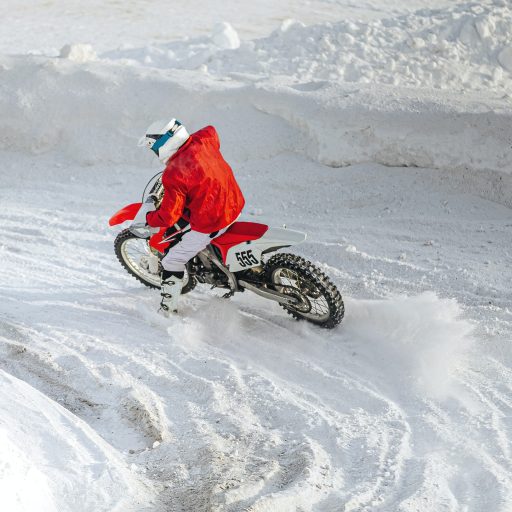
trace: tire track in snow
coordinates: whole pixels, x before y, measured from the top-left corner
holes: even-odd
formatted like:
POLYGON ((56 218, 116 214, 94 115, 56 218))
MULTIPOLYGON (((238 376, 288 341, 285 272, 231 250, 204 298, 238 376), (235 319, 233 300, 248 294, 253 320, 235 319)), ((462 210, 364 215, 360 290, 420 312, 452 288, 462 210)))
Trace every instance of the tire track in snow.
MULTIPOLYGON (((0 340, 4 355, 0 366, 8 372, 29 383, 70 411, 85 420, 118 450, 127 450, 132 445, 135 451, 140 451, 167 436, 167 425, 158 400, 153 391, 139 381, 134 384, 134 377, 122 369, 122 362, 119 369, 110 364, 94 364, 87 356, 91 351, 90 347, 98 344, 98 339, 77 330, 71 331, 47 324, 51 333, 3 324, 3 330, 7 333, 15 332, 17 341, 13 343, 9 337, 0 336, 0 340), (111 425, 124 424, 123 437, 111 425), (79 340, 75 346, 68 341, 73 338, 79 340)), ((108 357, 112 358, 113 351, 109 350, 108 357)))
MULTIPOLYGON (((278 428, 273 425, 281 425, 281 429, 285 427, 289 422, 289 417, 298 417, 296 409, 300 412, 301 423, 316 431, 315 437, 324 443, 331 438, 335 439, 332 445, 327 451, 331 454, 328 458, 332 458, 332 454, 339 450, 334 427, 336 425, 344 432, 342 425, 347 423, 347 415, 341 415, 336 412, 335 408, 331 407, 324 403, 316 397, 310 391, 306 391, 301 385, 293 384, 283 380, 274 374, 272 374, 272 378, 266 377, 258 377, 259 383, 256 387, 253 382, 251 388, 257 388, 256 398, 252 398, 252 402, 261 403, 262 395, 267 399, 262 402, 268 407, 268 403, 273 403, 275 408, 279 410, 279 414, 275 417, 270 416, 266 421, 272 420, 269 427, 278 428), (268 391, 264 390, 269 387, 268 391)), ((400 460, 397 465, 393 453, 395 447, 388 448, 387 444, 395 445, 396 444, 401 445, 401 441, 395 441, 394 436, 391 436, 392 441, 384 440, 381 444, 383 451, 378 457, 381 470, 380 480, 375 489, 369 493, 365 488, 368 501, 375 501, 374 496, 387 486, 391 487, 391 484, 393 480, 394 466, 400 465, 400 460)), ((315 379, 309 374, 306 379, 307 385, 314 388, 317 387, 315 380, 323 380, 329 382, 323 384, 324 389, 330 383, 332 386, 332 376, 324 372, 315 379)), ((321 491, 318 493, 321 497, 320 502, 325 498, 325 488, 340 487, 340 476, 334 478, 330 476, 331 482, 325 485, 318 484, 321 491)), ((326 467, 332 466, 334 474, 339 472, 342 465, 339 460, 335 461, 331 460, 329 464, 323 464, 324 468, 312 468, 327 474, 326 467)), ((262 343, 263 343, 267 349, 270 344, 265 342, 265 336, 259 338, 251 334, 250 342, 244 346, 255 344, 260 352, 262 343)), ((273 478, 272 483, 275 487, 271 494, 279 494, 279 489, 283 486, 279 482, 280 477, 278 472, 273 478)), ((216 340, 211 341, 211 336, 204 335, 201 343, 206 344, 207 348, 211 351, 215 344, 216 340)), ((361 436, 362 424, 356 423, 351 430, 350 435, 361 436)), ((371 393, 362 386, 351 385, 352 389, 359 389, 374 398, 376 397, 376 393, 372 391, 371 393)), ((374 417, 366 422, 366 433, 370 432, 375 426, 375 418, 374 417)), ((298 381, 302 384, 301 380, 304 376, 304 366, 302 363, 298 369, 301 375, 297 377, 298 381)), ((401 432, 396 427, 397 418, 393 417, 390 421, 394 424, 394 428, 397 432, 401 432)), ((229 357, 224 348, 218 357, 229 357)), ((196 338, 194 342, 194 347, 198 342, 197 336, 202 337, 201 333, 196 333, 196 338)), ((211 325, 212 318, 208 315, 208 321, 204 325, 211 325)), ((248 325, 243 330, 250 333, 252 328, 248 325)), ((289 487, 286 491, 281 491, 285 497, 289 493, 289 487)), ((349 464, 352 462, 350 458, 341 462, 349 464)), ((261 320, 257 318, 252 318, 250 323, 261 320)), ((294 361, 292 356, 289 364, 293 365, 294 361)), ((382 396, 377 396, 378 400, 382 401, 382 396)), ((359 402, 368 402, 368 398, 359 402)), ((309 467, 307 469, 310 473, 313 469, 309 467)), ((254 510, 258 510, 258 506, 254 505, 254 510)), ((286 334, 290 336, 289 330, 286 330, 286 334)), ((238 315, 241 317, 237 320, 243 319, 243 315, 238 315)), ((267 424, 262 420, 263 427, 267 424)), ((284 468, 284 474, 289 473, 284 468)), ((380 501, 386 501, 381 496, 380 501)), ((292 341, 296 336, 291 335, 292 341)), ((338 380, 347 380, 337 377, 338 380)), ((226 314, 219 317, 225 318, 226 314)), ((250 317, 256 316, 251 313, 250 317)), ((265 322, 264 316, 261 321, 265 322)), ((214 326, 213 332, 217 331, 214 326)), ((305 444, 311 445, 310 441, 305 444)), ((188 343, 192 340, 186 339, 188 343)), ((216 316, 214 312, 211 316, 216 316)), ((254 360, 259 360, 256 356, 254 360)), ((260 408, 264 411, 264 406, 260 408)), ((400 439, 403 434, 399 434, 400 439)), ((397 450, 400 454, 401 449, 397 450)), ((263 498, 263 503, 266 499, 267 498, 263 498)), ((193 349, 189 348, 189 352, 193 349)), ((240 365, 240 361, 236 362, 240 365)), ((310 432, 307 436, 311 436, 310 432)), ((297 496, 293 499, 297 500, 297 496)), ((385 428, 385 421, 383 425, 385 428)), ((300 429, 305 428, 301 426, 300 429)), ((350 437, 346 432, 345 434, 350 437)))

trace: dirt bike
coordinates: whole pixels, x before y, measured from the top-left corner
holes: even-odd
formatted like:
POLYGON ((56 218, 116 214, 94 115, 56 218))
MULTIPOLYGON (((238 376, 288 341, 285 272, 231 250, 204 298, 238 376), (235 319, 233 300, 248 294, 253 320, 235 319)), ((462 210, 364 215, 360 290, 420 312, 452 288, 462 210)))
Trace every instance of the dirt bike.
MULTIPOLYGON (((344 305, 342 297, 337 288, 323 272, 309 261, 299 256, 287 253, 277 253, 267 259, 268 255, 280 249, 301 243, 306 239, 306 234, 284 228, 272 228, 264 224, 249 222, 234 222, 223 235, 212 239, 211 244, 187 263, 182 294, 190 292, 199 283, 227 290, 224 297, 228 298, 237 292, 251 291, 262 297, 275 301, 296 319, 304 319, 325 328, 333 328, 340 323, 344 315, 344 305)), ((128 273, 150 288, 160 288, 161 258, 180 240, 187 228, 187 221, 179 222, 171 228, 163 228, 154 233, 129 227, 119 232, 114 243, 116 256, 128 273)), ((118 225, 126 221, 133 220, 148 197, 154 200, 156 208, 161 202, 163 191, 161 177, 157 178, 147 196, 146 192, 154 176, 145 188, 141 202, 127 205, 112 216, 109 221, 110 226, 118 225)))

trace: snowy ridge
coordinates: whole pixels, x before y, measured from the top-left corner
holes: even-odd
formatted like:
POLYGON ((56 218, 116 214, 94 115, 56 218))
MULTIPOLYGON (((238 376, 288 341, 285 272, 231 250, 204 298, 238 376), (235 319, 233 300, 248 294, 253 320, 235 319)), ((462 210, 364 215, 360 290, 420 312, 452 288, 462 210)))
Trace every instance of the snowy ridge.
MULTIPOLYGON (((246 2, 241 6, 239 0, 213 0, 206 9, 201 0, 191 0, 179 8, 179 16, 171 5, 162 6, 160 0, 132 0, 128 3, 110 3, 107 8, 102 0, 89 0, 85 10, 81 0, 66 0, 64 9, 59 2, 42 4, 31 0, 4 0, 5 11, 4 36, 0 41, 0 53, 12 53, 57 54, 62 46, 73 41, 91 42, 101 51, 122 47, 132 47, 170 40, 190 40, 209 33, 214 25, 227 20, 235 26, 244 40, 267 35, 279 25, 280 21, 291 17, 309 24, 344 19, 375 19, 386 13, 393 14, 413 11, 424 5, 423 0, 362 0, 311 0, 307 3, 299 3, 294 0, 260 0, 254 3, 246 2), (39 39, 38 33, 44 27, 45 39, 39 39)), ((433 8, 450 5, 464 0, 430 0, 429 6, 433 8)))
POLYGON ((403 16, 366 21, 344 21, 307 26, 294 20, 287 20, 268 37, 241 43, 230 26, 218 26, 211 36, 147 47, 112 51, 102 54, 103 58, 122 59, 133 64, 172 69, 195 69, 199 67, 215 76, 228 76, 234 73, 243 73, 252 78, 283 75, 299 82, 326 80, 339 82, 380 84, 406 87, 466 91, 498 91, 503 95, 512 93, 510 84, 512 69, 512 10, 508 2, 471 2, 444 9, 423 9, 403 16))
POLYGON ((55 150, 73 160, 87 165, 104 161, 119 163, 137 162, 146 166, 147 155, 141 155, 135 143, 141 130, 164 105, 188 122, 192 129, 201 127, 204 118, 219 127, 228 156, 246 160, 263 154, 274 155, 287 151, 305 155, 323 164, 335 167, 371 161, 390 166, 410 166, 443 169, 454 175, 466 189, 503 204, 511 204, 511 182, 512 154, 509 149, 508 127, 512 120, 511 110, 499 100, 484 100, 478 96, 462 98, 450 93, 436 94, 392 88, 359 85, 355 88, 322 81, 295 83, 272 80, 256 84, 236 80, 220 81, 201 73, 146 70, 92 62, 81 64, 58 58, 4 57, 0 77, 2 84, 0 106, 4 114, 0 120, 0 148, 38 153, 55 150), (250 133, 243 128, 252 125, 250 133))
MULTIPOLYGON (((120 512, 138 510, 151 499, 150 488, 140 483, 121 458, 104 440, 85 423, 38 391, 0 369, 0 488, 4 510, 22 512, 41 510, 46 512, 97 511, 97 503, 102 502, 105 510, 120 512)), ((20 345, 11 347, 18 357, 27 351, 20 345)))

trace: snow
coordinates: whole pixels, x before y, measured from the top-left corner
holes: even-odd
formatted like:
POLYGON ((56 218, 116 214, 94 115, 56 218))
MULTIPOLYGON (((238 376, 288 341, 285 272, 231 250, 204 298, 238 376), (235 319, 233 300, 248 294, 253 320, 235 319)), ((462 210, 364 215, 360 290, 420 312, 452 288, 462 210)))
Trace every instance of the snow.
POLYGON ((0 100, 3 115, 0 121, 0 147, 25 151, 29 135, 31 151, 37 153, 58 149, 62 153, 84 165, 103 162, 150 164, 150 155, 142 154, 132 141, 140 137, 140 126, 148 127, 156 113, 160 116, 161 106, 171 101, 177 108, 174 115, 186 121, 191 129, 199 129, 207 118, 223 132, 223 144, 229 156, 244 161, 262 154, 275 155, 285 151, 301 154, 312 160, 335 167, 372 161, 389 166, 411 166, 445 169, 463 176, 460 187, 509 206, 512 195, 509 175, 512 165, 508 132, 511 116, 507 103, 497 98, 482 98, 481 94, 468 94, 463 99, 455 93, 440 93, 360 84, 356 89, 349 85, 318 81, 297 84, 273 78, 253 84, 233 78, 227 81, 216 80, 202 72, 159 71, 91 61, 85 66, 59 58, 23 57, 3 57, 0 78, 6 85, 0 100), (251 123, 252 130, 236 130, 237 125, 251 123), (88 123, 72 121, 87 117, 88 123), (28 80, 37 75, 38 81, 28 80))
MULTIPOLYGON (((26 511, 43 510, 50 512, 78 510, 93 511, 101 504, 101 510, 141 510, 138 506, 150 497, 148 491, 126 468, 119 455, 83 421, 27 384, 0 370, 0 452, 1 456, 0 471, 0 489, 2 493, 2 507, 6 510, 26 511)), ((20 345, 10 347, 12 356, 23 354, 25 349, 20 345)))
MULTIPOLYGON (((102 0, 89 0, 86 7, 81 0, 48 0, 43 3, 32 0, 2 0, 2 37, 0 49, 3 53, 38 53, 57 52, 63 45, 76 42, 97 44, 99 51, 111 50, 125 45, 136 46, 165 41, 175 41, 210 33, 216 23, 229 22, 244 39, 266 36, 284 20, 292 18, 312 24, 343 19, 374 19, 386 14, 393 15, 414 11, 426 5, 422 0, 364 0, 356 2, 352 0, 309 0, 305 2, 290 0, 260 0, 253 2, 234 0, 212 0, 205 7, 204 0, 191 0, 178 4, 165 4, 158 0, 131 0, 127 2, 110 1, 107 6, 102 0)), ((434 8, 460 3, 460 0, 431 0, 428 6, 434 8)))
POLYGON ((502 67, 508 71, 508 72, 512 72, 512 47, 508 46, 506 46, 499 52, 498 56, 498 60, 502 67))
POLYGON ((512 246, 510 120, 510 6, 504 1, 456 2, 315 0, 311 2, 208 3, 190 2, 179 9, 154 2, 90 3, 86 12, 81 2, 8 2, 0 44, 0 194, 2 209, 0 236, 2 314, 0 318, 0 507, 10 512, 61 511, 329 511, 508 511, 512 500, 511 427, 512 246), (158 161, 135 145, 149 122, 167 115, 180 117, 191 131, 213 123, 220 133, 223 153, 231 163, 248 201, 243 218, 308 232, 307 242, 293 249, 328 273, 344 295, 347 316, 337 329, 327 332, 291 319, 277 305, 245 292, 223 301, 218 292, 199 287, 184 299, 180 315, 167 321, 155 313, 159 297, 124 273, 111 250, 116 231, 106 224, 111 213, 138 199, 145 182, 160 169, 158 161))
POLYGON ((97 57, 91 45, 87 44, 74 44, 63 46, 60 52, 59 56, 62 58, 68 59, 72 61, 83 63, 91 60, 95 60, 97 57))
POLYGON ((134 63, 169 69, 195 69, 202 65, 214 76, 246 75, 251 79, 273 76, 287 76, 299 83, 324 80, 362 84, 368 83, 394 86, 448 90, 466 93, 470 91, 490 91, 510 95, 510 41, 512 37, 512 10, 508 3, 484 5, 466 3, 439 10, 426 9, 397 17, 365 21, 346 20, 306 26, 299 21, 288 19, 269 36, 241 43, 235 29, 229 24, 216 25, 211 35, 143 47, 114 50, 103 54, 110 59, 129 59, 134 63))
POLYGON ((240 47, 240 39, 237 32, 229 23, 223 22, 215 26, 212 38, 213 43, 219 47, 219 48, 231 50, 236 49, 240 47))

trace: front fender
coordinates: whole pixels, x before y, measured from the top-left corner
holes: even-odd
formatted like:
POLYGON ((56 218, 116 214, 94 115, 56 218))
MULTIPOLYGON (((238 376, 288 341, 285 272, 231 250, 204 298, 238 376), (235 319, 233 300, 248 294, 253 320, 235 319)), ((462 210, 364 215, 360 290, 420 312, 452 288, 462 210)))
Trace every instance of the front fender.
POLYGON ((133 220, 136 216, 138 212, 142 205, 142 203, 133 203, 124 207, 113 215, 109 220, 109 225, 112 226, 120 224, 127 220, 133 220))

